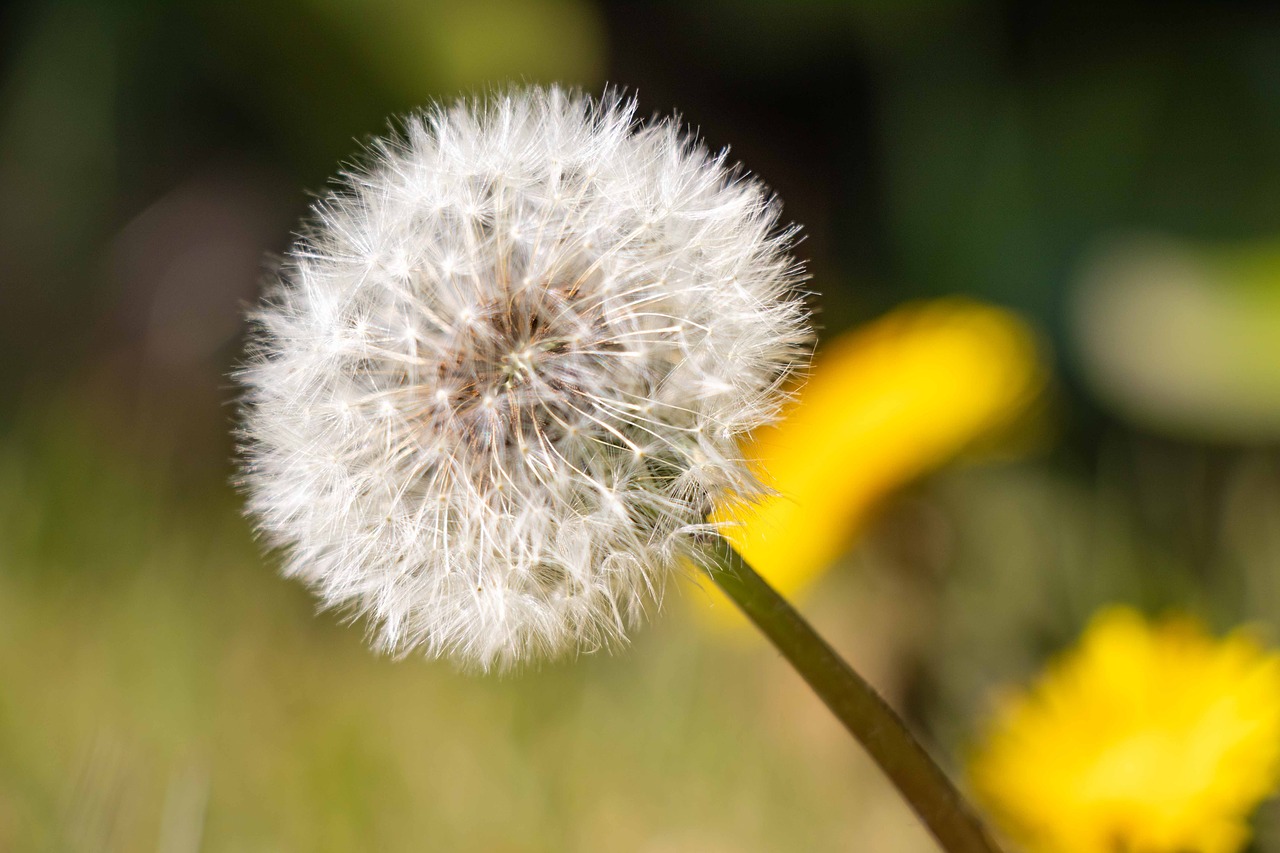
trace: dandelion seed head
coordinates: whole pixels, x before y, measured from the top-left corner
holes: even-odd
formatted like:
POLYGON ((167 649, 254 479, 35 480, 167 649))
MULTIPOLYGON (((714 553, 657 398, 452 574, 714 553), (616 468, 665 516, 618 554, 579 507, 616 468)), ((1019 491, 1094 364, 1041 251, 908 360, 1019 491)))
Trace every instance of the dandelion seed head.
POLYGON ((778 227, 779 207, 763 187, 693 141, 672 121, 636 122, 634 102, 553 89, 520 89, 411 116, 397 137, 374 142, 364 165, 343 174, 336 189, 319 203, 255 314, 248 360, 238 376, 244 388, 243 481, 251 514, 267 541, 283 550, 286 574, 305 580, 327 604, 368 616, 377 646, 398 654, 416 650, 485 669, 619 642, 660 592, 673 567, 695 552, 709 506, 727 493, 749 494, 759 488, 736 448, 739 437, 778 415, 788 378, 804 360, 810 334, 797 265, 787 251, 793 232, 778 227))

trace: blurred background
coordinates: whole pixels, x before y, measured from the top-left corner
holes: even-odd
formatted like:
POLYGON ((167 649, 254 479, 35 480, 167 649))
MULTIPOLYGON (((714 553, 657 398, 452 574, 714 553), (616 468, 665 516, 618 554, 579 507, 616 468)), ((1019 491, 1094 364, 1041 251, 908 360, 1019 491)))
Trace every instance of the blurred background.
MULTIPOLYGON (((393 114, 509 81, 625 86, 645 114, 677 112, 712 148, 724 147, 772 186, 801 225, 825 351, 878 335, 847 381, 869 410, 886 394, 943 440, 875 428, 822 463, 848 476, 844 510, 824 519, 841 548, 794 588, 799 603, 958 772, 1000 687, 1028 679, 1107 602, 1194 613, 1219 632, 1247 622, 1271 638, 1280 617, 1280 15, 1266 3, 1112 3, 1100 18, 1063 3, 520 0, 18 1, 0 10, 0 850, 917 851, 934 849, 907 809, 794 675, 733 618, 709 618, 703 589, 676 591, 628 649, 501 678, 460 676, 443 664, 377 659, 340 615, 324 614, 256 548, 232 485, 233 366, 240 352, 243 309, 327 177, 393 114), (935 310, 962 326, 974 305, 996 306, 1000 326, 1035 340, 975 369, 1024 377, 1018 393, 974 403, 979 385, 943 348, 919 350, 903 311, 935 310), (955 420, 968 404, 993 408, 992 417, 955 420)), ((1264 805, 1251 850, 1280 850, 1280 819, 1264 805)))

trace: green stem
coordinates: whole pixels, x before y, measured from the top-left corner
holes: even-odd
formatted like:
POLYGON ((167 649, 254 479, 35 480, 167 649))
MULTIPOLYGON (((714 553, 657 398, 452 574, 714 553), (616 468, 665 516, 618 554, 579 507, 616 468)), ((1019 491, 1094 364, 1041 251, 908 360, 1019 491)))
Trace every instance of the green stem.
POLYGON ((718 564, 709 571, 714 580, 787 659, 847 729, 858 740, 896 786, 947 853, 1000 853, 967 802, 887 703, 815 631, 806 620, 736 553, 722 538, 717 546, 718 564))

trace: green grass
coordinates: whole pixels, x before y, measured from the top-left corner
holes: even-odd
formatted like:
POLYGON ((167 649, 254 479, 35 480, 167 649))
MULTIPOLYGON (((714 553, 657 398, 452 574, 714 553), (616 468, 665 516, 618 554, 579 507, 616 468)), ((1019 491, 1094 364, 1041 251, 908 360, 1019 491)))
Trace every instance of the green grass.
MULTIPOLYGON (((928 840, 874 769, 794 675, 753 635, 727 636, 704 627, 687 605, 698 593, 677 593, 631 647, 501 678, 460 675, 441 663, 379 658, 365 648, 361 627, 315 611, 312 598, 259 554, 229 494, 185 501, 153 465, 101 449, 94 432, 74 426, 11 439, 0 458, 0 850, 227 851, 621 851, 930 850, 928 840)), ((862 656, 873 669, 893 670, 867 643, 862 656)), ((843 604, 824 612, 840 635, 843 604)))
MULTIPOLYGON (((936 849, 882 777, 795 675, 747 627, 727 632, 696 614, 702 595, 678 588, 630 647, 498 678, 459 674, 443 663, 380 658, 365 648, 362 626, 316 610, 314 599, 257 550, 222 471, 209 471, 200 452, 109 429, 97 413, 62 406, 0 437, 0 850, 29 851, 640 851, 654 853, 803 850, 911 853, 936 849)), ((1038 462, 953 471, 889 503, 847 565, 835 568, 800 605, 819 628, 937 744, 944 763, 954 770, 996 686, 1026 677, 1071 641, 1097 605, 1123 600, 1155 613, 1173 607, 1198 612, 1219 630, 1252 619, 1265 629, 1280 619, 1280 464, 1268 452, 1213 453, 1120 443, 1105 452, 1093 480, 1038 462)), ((1255 851, 1278 850, 1276 808, 1261 812, 1255 851)))

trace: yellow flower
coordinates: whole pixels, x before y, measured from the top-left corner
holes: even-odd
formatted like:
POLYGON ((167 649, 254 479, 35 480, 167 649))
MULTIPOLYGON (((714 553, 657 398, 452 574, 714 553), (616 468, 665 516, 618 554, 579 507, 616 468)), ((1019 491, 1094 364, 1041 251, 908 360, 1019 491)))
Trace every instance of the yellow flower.
POLYGON ((1242 849, 1248 838, 1247 818, 1259 802, 1275 790, 1280 768, 1280 654, 1264 651, 1250 636, 1239 631, 1216 641, 1196 621, 1184 618, 1151 624, 1129 608, 1115 607, 1096 614, 1077 649, 1059 659, 1028 691, 1007 698, 969 767, 974 790, 1013 839, 1035 853, 1225 853, 1242 849))
POLYGON ((941 464, 972 443, 1005 428, 1024 413, 1046 380, 1033 334, 1019 318, 1004 310, 958 298, 904 307, 833 342, 819 354, 808 383, 778 425, 758 431, 745 451, 759 476, 777 494, 752 504, 736 503, 717 507, 710 518, 728 524, 723 532, 747 561, 785 595, 802 591, 842 553, 872 506, 887 493, 941 464))

